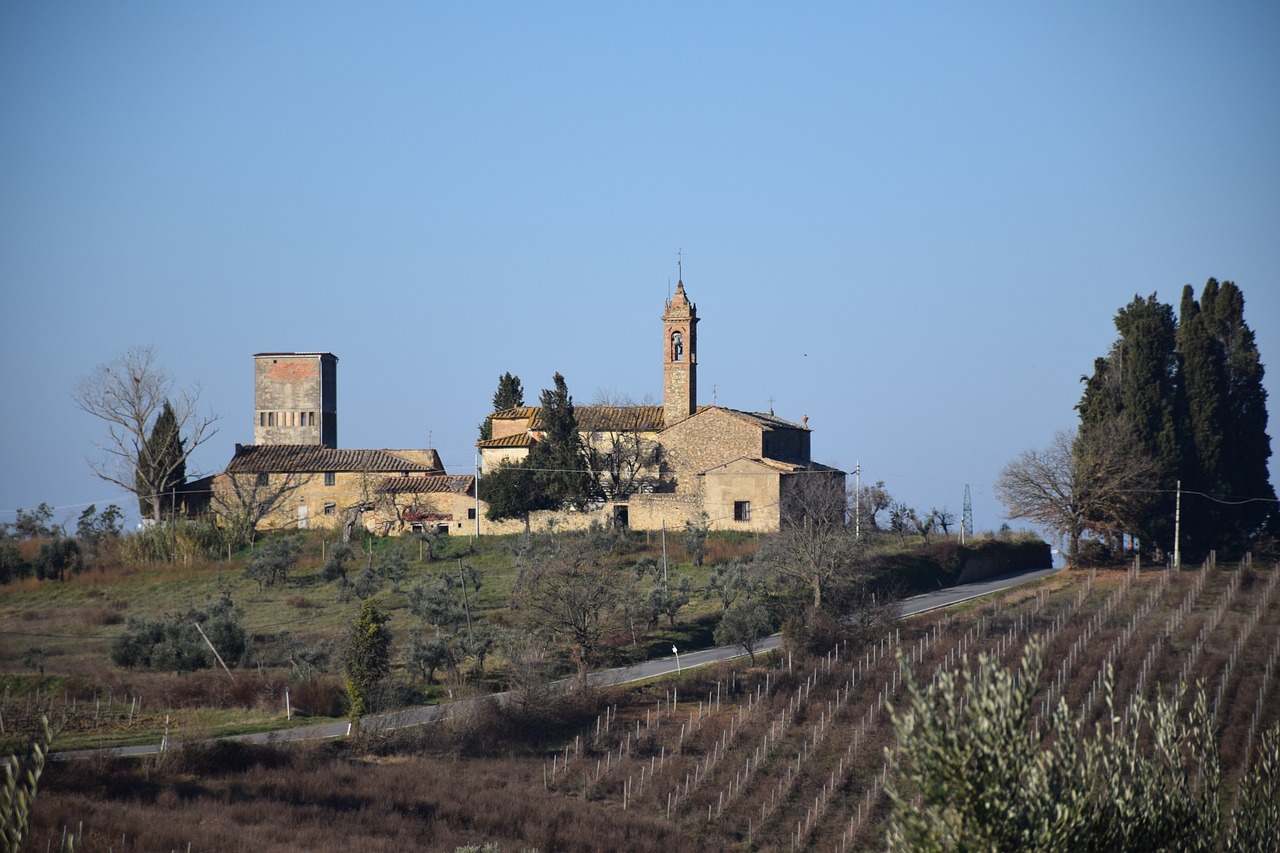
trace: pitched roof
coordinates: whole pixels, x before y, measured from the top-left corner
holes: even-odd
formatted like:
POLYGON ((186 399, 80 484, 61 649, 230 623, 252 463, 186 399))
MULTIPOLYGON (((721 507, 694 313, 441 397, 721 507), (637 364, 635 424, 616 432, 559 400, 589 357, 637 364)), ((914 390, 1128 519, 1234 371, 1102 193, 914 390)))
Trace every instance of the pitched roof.
POLYGON ((478 441, 477 446, 482 449, 495 448, 526 448, 530 446, 534 440, 528 432, 523 432, 507 436, 478 441))
POLYGON ((320 472, 357 472, 380 473, 405 471, 443 473, 443 467, 435 450, 372 450, 338 449, 314 445, 237 445, 235 454, 227 467, 227 473, 297 473, 320 472))
POLYGON ((385 477, 375 491, 380 494, 411 494, 444 493, 465 494, 470 491, 475 479, 473 474, 463 475, 435 474, 405 477, 385 477))
POLYGON ((694 418, 707 415, 711 413, 722 413, 763 430, 781 429, 810 431, 807 425, 798 424, 768 413, 750 412, 714 405, 702 405, 690 416, 670 425, 672 427, 686 423, 694 418))
POLYGON ((767 429, 799 429, 808 431, 808 427, 777 417, 771 413, 749 412, 722 407, 718 407, 720 410, 752 423, 759 425, 767 429))
POLYGON ((490 419, 515 420, 522 420, 529 421, 539 413, 541 407, 535 406, 522 406, 520 407, 515 407, 495 412, 490 415, 490 419))
MULTIPOLYGON (((583 405, 573 407, 580 431, 660 431, 664 425, 664 407, 655 405, 608 406, 583 405)), ((525 421, 527 430, 536 431, 544 428, 541 417, 541 408, 536 406, 525 406, 503 410, 489 415, 492 420, 516 420, 525 421)), ((497 446, 481 442, 481 446, 497 446)))
POLYGON ((714 466, 701 473, 705 474, 740 462, 744 462, 785 474, 810 472, 819 473, 832 473, 845 474, 839 469, 818 463, 800 464, 790 463, 768 458, 760 457, 743 456, 714 466))
POLYGON ((660 431, 664 425, 665 416, 664 407, 655 405, 633 405, 629 406, 585 406, 574 409, 581 431, 630 431, 653 432, 660 431))

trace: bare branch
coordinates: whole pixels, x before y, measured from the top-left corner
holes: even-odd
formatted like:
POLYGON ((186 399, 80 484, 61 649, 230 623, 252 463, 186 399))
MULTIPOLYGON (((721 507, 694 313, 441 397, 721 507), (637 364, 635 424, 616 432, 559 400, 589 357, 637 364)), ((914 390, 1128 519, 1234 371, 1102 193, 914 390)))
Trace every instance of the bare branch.
MULTIPOLYGON (((218 416, 198 412, 199 386, 174 391, 172 378, 159 362, 152 346, 138 346, 124 352, 79 379, 71 392, 72 401, 77 408, 104 422, 107 428, 106 438, 96 445, 105 455, 100 460, 87 460, 97 476, 142 498, 154 499, 179 469, 184 468, 192 452, 215 435, 218 416), (174 456, 161 460, 148 451, 148 437, 167 401, 174 413, 174 428, 181 440, 173 444, 181 450, 174 456)), ((159 501, 154 512, 159 517, 159 501)))

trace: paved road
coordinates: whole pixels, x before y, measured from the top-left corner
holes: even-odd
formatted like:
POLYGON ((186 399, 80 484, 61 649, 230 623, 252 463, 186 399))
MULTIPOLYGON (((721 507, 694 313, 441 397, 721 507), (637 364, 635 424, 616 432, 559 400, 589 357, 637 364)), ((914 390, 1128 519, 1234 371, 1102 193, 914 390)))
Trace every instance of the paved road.
MULTIPOLYGON (((648 661, 631 666, 599 671, 588 676, 589 681, 596 686, 614 685, 649 679, 746 655, 741 647, 733 646, 694 651, 648 661)), ((1054 574, 1059 569, 1040 569, 1024 571, 928 593, 903 600, 899 605, 901 616, 910 616, 953 605, 1054 574)), ((491 700, 504 701, 507 694, 498 693, 442 705, 424 706, 364 717, 361 726, 386 730, 436 722, 456 714, 465 713, 476 703, 491 700)), ((346 721, 291 728, 226 738, 251 743, 281 743, 304 740, 318 740, 344 737, 350 733, 350 724, 346 721)), ((156 754, 162 750, 162 743, 126 747, 59 752, 51 756, 56 759, 76 759, 101 755, 136 756, 156 754)), ((761 641, 756 652, 772 650, 781 644, 781 635, 775 634, 761 641)), ((553 683, 557 686, 569 685, 571 679, 553 683)))

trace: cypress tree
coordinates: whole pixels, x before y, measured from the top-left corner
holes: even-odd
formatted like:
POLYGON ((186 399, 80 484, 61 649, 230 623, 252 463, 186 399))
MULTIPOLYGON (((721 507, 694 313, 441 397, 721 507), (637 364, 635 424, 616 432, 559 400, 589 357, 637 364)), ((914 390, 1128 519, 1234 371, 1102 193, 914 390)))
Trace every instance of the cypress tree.
POLYGON ((1156 494, 1132 531, 1147 545, 1172 550, 1174 522, 1174 492, 1181 455, 1176 416, 1178 393, 1177 383, 1176 324, 1171 306, 1160 303, 1154 293, 1145 299, 1137 296, 1113 318, 1120 336, 1105 359, 1096 360, 1093 376, 1085 377, 1085 392, 1077 407, 1081 417, 1080 436, 1086 442, 1103 434, 1116 437, 1155 463, 1156 475, 1150 487, 1156 494))
POLYGON ((1225 408, 1227 383, 1222 345, 1211 333, 1191 286, 1187 285, 1183 290, 1177 336, 1181 409, 1178 414, 1183 442, 1182 460, 1179 471, 1183 490, 1190 493, 1184 496, 1182 507, 1182 552, 1194 558, 1204 557, 1220 534, 1224 521, 1221 504, 1208 497, 1224 494, 1227 484, 1223 443, 1227 420, 1225 408))
POLYGON ((165 513, 173 514, 173 493, 186 482, 184 442, 180 435, 179 425, 171 404, 166 400, 147 441, 139 452, 135 476, 138 487, 139 505, 141 516, 159 522, 165 513))
MULTIPOLYGON (((499 412, 524 405, 523 390, 520 378, 506 371, 499 379, 497 389, 492 399, 492 412, 499 412)), ((480 440, 489 440, 492 436, 492 417, 486 417, 479 427, 480 440)))
POLYGON ((600 489, 586 462, 586 450, 580 436, 573 402, 563 376, 557 372, 553 377, 553 388, 542 390, 540 415, 542 435, 530 450, 527 464, 538 471, 539 489, 552 509, 570 507, 580 509, 599 496, 600 489))
POLYGON ((1154 461, 1157 472, 1150 486, 1154 496, 1132 525, 1145 546, 1173 550, 1175 486, 1180 479, 1184 493, 1181 520, 1182 551, 1195 559, 1216 548, 1233 557, 1249 548, 1251 539, 1280 520, 1267 467, 1271 454, 1262 366, 1253 333, 1243 319, 1244 298, 1235 284, 1209 279, 1198 302, 1190 285, 1183 288, 1178 323, 1170 306, 1159 303, 1154 294, 1144 299, 1137 297, 1114 318, 1120 335, 1106 357, 1097 359, 1078 405, 1080 428, 1076 451, 1104 442, 1117 442, 1154 461))
POLYGON ((509 372, 505 372, 499 379, 498 386, 492 400, 493 406, 493 411, 497 412, 512 408, 523 406, 524 402, 522 384, 519 378, 509 372))
POLYGON ((1276 523, 1276 495, 1269 478, 1268 463, 1272 452, 1267 427, 1266 391, 1263 385, 1264 370, 1252 331, 1244 320, 1244 298, 1240 289, 1231 281, 1219 283, 1211 277, 1202 292, 1200 308, 1210 334, 1221 348, 1223 363, 1222 479, 1223 499, 1228 501, 1221 514, 1226 525, 1224 544, 1230 550, 1241 548, 1266 525, 1276 523))

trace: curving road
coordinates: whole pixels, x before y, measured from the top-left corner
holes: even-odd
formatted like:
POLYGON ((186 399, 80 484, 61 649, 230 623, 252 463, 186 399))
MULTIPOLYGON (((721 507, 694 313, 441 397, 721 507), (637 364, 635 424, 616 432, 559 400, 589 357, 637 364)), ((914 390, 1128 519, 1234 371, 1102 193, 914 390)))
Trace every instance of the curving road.
MULTIPOLYGON (((616 685, 649 679, 746 655, 740 646, 731 646, 689 652, 625 667, 599 671, 588 676, 589 681, 596 686, 616 685)), ((982 581, 944 589, 905 599, 899 603, 899 616, 910 616, 953 605, 1052 575, 1061 569, 1039 569, 1018 572, 982 581)), ((362 718, 361 727, 387 730, 435 722, 466 711, 476 703, 492 700, 503 702, 507 694, 497 693, 441 705, 423 706, 362 718)), ((295 741, 328 739, 348 736, 352 724, 343 721, 223 738, 250 743, 282 743, 295 741)), ((158 743, 116 748, 83 750, 53 753, 51 758, 67 760, 105 755, 120 756, 142 756, 159 753, 165 745, 158 743)), ((781 645, 781 635, 775 634, 762 641, 757 648, 757 652, 771 650, 781 645)), ((571 679, 554 682, 553 687, 571 684, 571 679)))

